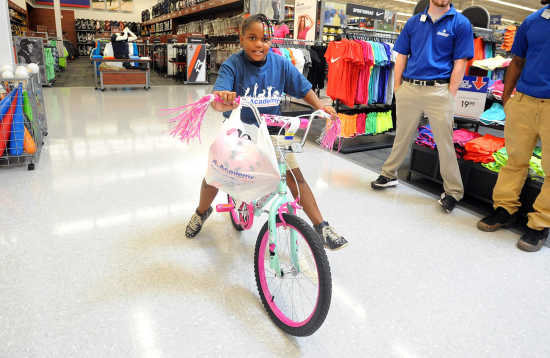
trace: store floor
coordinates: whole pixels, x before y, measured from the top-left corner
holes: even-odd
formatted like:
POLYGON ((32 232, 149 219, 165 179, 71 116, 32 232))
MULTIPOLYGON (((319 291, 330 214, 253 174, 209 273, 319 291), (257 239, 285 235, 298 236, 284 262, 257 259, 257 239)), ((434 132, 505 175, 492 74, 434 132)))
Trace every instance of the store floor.
POLYGON ((326 218, 350 241, 349 247, 328 254, 332 270, 333 292, 331 308, 323 327, 312 336, 298 339, 284 334, 270 321, 260 302, 253 274, 253 253, 256 235, 263 220, 257 220, 251 232, 235 233, 226 214, 213 214, 196 240, 184 238, 185 225, 197 202, 209 146, 220 125, 220 116, 210 112, 203 125, 202 142, 186 145, 168 135, 169 126, 160 109, 187 103, 209 92, 209 87, 166 86, 143 90, 97 92, 90 88, 51 88, 44 90, 49 120, 49 137, 35 172, 23 168, 1 169, 2 183, 0 253, 0 357, 367 357, 550 357, 550 348, 543 336, 549 329, 550 307, 546 302, 550 294, 550 248, 527 254, 514 248, 518 235, 508 231, 486 234, 474 228, 478 217, 459 208, 450 215, 443 214, 434 197, 404 184, 393 190, 373 193, 368 185, 378 174, 312 145, 298 158, 326 218))
MULTIPOLYGON (((56 73, 56 77, 54 87, 95 87, 94 82, 93 66, 90 62, 89 58, 85 57, 80 57, 75 60, 68 62, 67 71, 56 73)), ((160 74, 152 69, 150 75, 151 86, 173 86, 182 85, 182 82, 177 82, 173 79, 160 74)))

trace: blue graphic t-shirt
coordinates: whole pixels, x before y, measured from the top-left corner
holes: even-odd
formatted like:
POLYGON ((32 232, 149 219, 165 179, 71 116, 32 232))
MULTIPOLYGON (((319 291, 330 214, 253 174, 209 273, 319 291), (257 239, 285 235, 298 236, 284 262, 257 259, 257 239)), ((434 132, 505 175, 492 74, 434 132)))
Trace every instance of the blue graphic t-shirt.
MULTIPOLYGON (((270 114, 280 114, 280 103, 284 93, 297 98, 303 98, 312 87, 311 83, 293 66, 291 62, 281 56, 269 51, 266 62, 263 66, 255 66, 245 57, 244 50, 230 56, 221 66, 213 91, 234 91, 239 96, 255 104, 261 113, 270 114)), ((258 125, 250 109, 243 106, 241 120, 245 123, 258 125)), ((224 116, 228 118, 231 112, 225 112, 224 116)))

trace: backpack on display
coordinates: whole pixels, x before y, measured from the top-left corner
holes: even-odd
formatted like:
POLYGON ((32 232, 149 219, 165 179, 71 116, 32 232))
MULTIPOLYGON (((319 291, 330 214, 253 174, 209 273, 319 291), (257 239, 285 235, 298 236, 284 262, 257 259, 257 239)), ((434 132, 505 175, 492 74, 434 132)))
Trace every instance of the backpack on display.
POLYGON ((484 7, 480 6, 470 6, 472 7, 465 8, 462 12, 463 15, 468 18, 472 26, 482 28, 489 28, 490 20, 490 16, 488 11, 484 7))

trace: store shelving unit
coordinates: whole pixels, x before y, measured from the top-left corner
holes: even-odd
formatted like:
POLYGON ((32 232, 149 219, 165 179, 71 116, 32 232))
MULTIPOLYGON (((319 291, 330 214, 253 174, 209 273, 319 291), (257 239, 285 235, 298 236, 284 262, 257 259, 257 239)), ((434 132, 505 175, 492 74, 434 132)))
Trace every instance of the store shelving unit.
POLYGON ((143 25, 147 26, 168 20, 180 18, 190 15, 199 14, 205 12, 209 10, 216 9, 227 6, 231 5, 235 5, 242 2, 242 0, 211 0, 180 10, 172 12, 172 13, 156 17, 144 22, 143 25))
POLYGON ((12 36, 23 36, 27 32, 28 28, 27 11, 16 4, 12 1, 8 0, 8 5, 10 16, 10 20, 12 32, 12 36))

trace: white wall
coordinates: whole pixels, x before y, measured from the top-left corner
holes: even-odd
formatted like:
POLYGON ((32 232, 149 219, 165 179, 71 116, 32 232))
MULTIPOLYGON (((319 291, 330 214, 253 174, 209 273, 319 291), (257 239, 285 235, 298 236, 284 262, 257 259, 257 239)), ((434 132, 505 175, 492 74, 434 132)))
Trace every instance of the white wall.
POLYGON ((0 66, 14 63, 11 30, 8 5, 7 1, 0 0, 0 66))

